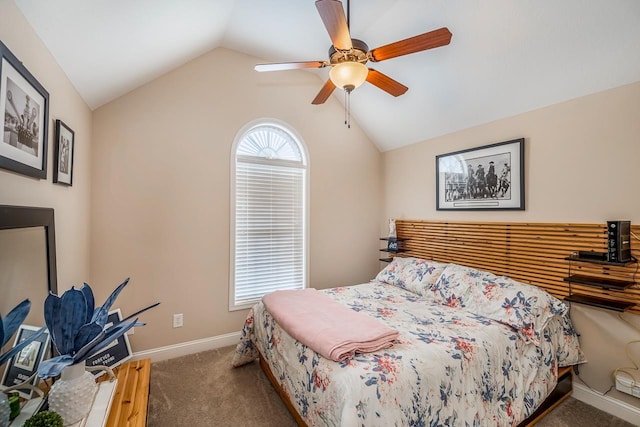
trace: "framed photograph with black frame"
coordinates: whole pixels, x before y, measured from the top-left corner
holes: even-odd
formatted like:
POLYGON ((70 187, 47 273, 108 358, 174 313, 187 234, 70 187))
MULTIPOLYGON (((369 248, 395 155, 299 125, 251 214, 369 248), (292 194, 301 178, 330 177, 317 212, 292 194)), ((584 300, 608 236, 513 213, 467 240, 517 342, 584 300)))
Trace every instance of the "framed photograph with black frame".
POLYGON ((524 138, 508 141, 436 156, 436 210, 525 210, 524 173, 524 138))
POLYGON ((49 105, 49 94, 44 88, 26 68, 11 52, 4 44, 0 41, 0 111, 4 116, 4 124, 2 138, 0 142, 0 167, 5 169, 36 178, 45 179, 47 174, 47 140, 49 105))
POLYGON ((71 186, 72 184, 73 162, 73 157, 75 142, 74 131, 69 128, 65 123, 60 120, 56 120, 56 133, 55 160, 53 182, 71 186))
MULTIPOLYGON (((50 344, 50 337, 48 331, 46 331, 34 340, 11 359, 7 365, 3 374, 0 388, 4 389, 10 387, 23 383, 33 376, 34 376, 30 384, 36 386, 38 382, 38 377, 34 375, 43 359, 49 356, 48 348, 50 344)), ((40 328, 22 324, 17 331, 14 347, 18 344, 37 332, 40 328)), ((26 399, 32 399, 33 391, 25 388, 16 390, 20 396, 26 399)))

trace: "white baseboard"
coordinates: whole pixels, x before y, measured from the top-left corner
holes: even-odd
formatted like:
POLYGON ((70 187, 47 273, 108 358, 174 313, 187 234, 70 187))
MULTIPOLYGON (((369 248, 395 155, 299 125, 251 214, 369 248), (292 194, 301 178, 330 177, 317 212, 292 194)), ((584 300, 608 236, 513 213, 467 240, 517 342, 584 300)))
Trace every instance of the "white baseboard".
POLYGON ((573 387, 572 397, 624 420, 636 426, 640 425, 640 409, 621 401, 608 396, 604 396, 592 390, 581 384, 574 382, 573 387))
POLYGON ((132 360, 138 360, 146 358, 151 358, 151 362, 155 362, 170 359, 204 351, 220 348, 237 344, 240 341, 241 332, 235 332, 227 334, 201 339, 153 349, 136 352, 132 355, 132 360))

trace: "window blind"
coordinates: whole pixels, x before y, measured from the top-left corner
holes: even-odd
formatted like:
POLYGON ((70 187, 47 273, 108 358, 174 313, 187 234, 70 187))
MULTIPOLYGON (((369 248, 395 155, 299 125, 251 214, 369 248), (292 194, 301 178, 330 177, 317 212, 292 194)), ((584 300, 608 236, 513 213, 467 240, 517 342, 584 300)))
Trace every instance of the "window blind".
POLYGON ((238 156, 236 166, 235 257, 235 277, 234 304, 239 305, 254 303, 267 293, 278 290, 303 288, 305 275, 304 213, 305 169, 300 163, 251 159, 238 156))

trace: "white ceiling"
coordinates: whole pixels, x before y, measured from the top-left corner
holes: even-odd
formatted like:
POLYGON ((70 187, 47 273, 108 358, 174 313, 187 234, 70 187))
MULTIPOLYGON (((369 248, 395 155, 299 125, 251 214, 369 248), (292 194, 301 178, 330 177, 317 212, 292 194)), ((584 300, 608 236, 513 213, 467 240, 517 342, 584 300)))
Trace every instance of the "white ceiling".
MULTIPOLYGON (((570 99, 640 80, 640 1, 636 0, 351 0, 351 35, 366 42, 372 48, 445 26, 453 33, 451 45, 374 64, 375 68, 409 87, 405 95, 395 98, 367 83, 351 95, 351 116, 378 146, 384 151, 570 99)), ((90 107, 94 109, 216 47, 225 47, 273 62, 326 60, 330 40, 312 0, 14 0, 90 107)), ((318 75, 318 91, 328 76, 328 70, 310 70, 318 75)), ((312 97, 299 102, 310 104, 312 97)), ((342 101, 341 90, 334 93, 342 101)))

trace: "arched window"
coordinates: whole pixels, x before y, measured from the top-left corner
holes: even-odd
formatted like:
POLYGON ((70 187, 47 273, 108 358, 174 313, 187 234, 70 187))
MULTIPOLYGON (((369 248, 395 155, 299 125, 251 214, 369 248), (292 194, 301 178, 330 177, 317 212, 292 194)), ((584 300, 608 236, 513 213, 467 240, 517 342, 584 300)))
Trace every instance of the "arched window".
POLYGON ((267 293, 284 289, 303 289, 307 285, 307 159, 305 147, 289 127, 274 120, 263 120, 248 124, 237 136, 232 154, 232 204, 230 310, 250 307, 267 293))

